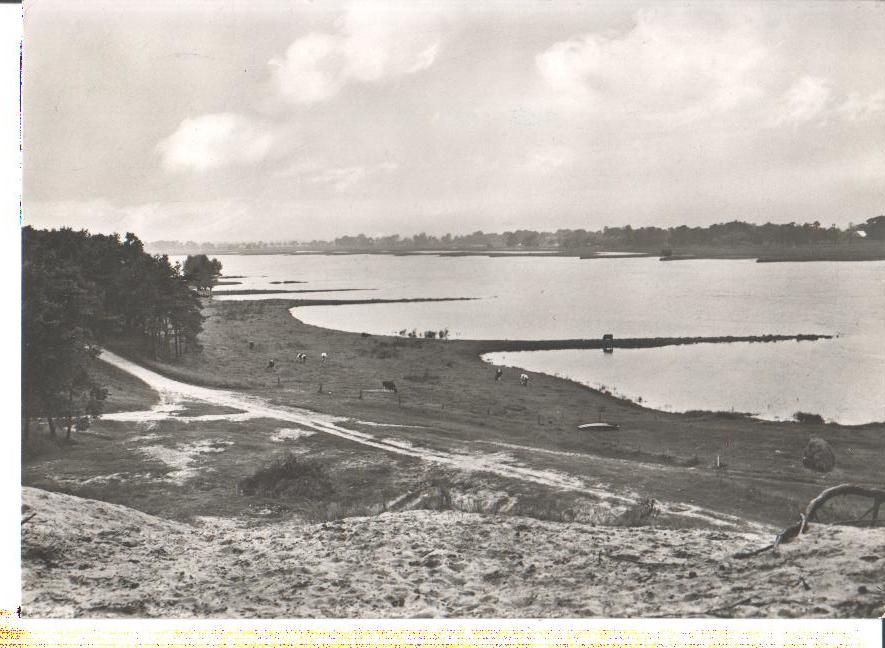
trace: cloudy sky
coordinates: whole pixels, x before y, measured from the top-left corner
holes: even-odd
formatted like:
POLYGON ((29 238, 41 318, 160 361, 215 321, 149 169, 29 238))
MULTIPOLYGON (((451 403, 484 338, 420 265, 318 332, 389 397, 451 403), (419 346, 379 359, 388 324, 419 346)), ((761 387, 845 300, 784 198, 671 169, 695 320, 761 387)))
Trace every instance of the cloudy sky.
POLYGON ((143 239, 262 240, 327 238, 343 234, 432 233, 641 225, 707 224, 732 219, 783 222, 816 220, 843 225, 885 212, 885 3, 644 3, 519 0, 496 4, 448 0, 377 3, 173 0, 113 1, 26 0, 24 66, 24 217, 33 226, 74 226, 99 231, 135 230, 143 239))

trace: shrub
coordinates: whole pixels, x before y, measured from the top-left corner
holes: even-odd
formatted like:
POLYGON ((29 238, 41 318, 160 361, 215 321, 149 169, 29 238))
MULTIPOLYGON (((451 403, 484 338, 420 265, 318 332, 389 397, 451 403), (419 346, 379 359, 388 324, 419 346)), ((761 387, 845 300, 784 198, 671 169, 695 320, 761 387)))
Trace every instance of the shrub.
POLYGON ((810 439, 807 444, 804 453, 802 461, 804 467, 819 472, 829 472, 835 467, 835 456, 831 447, 824 439, 815 437, 810 439))
POLYGON ((238 493, 246 496, 257 495, 276 497, 284 496, 305 497, 317 497, 327 494, 332 488, 324 466, 317 461, 300 460, 290 452, 236 483, 238 493))
POLYGON ((816 414, 798 411, 794 415, 794 419, 800 423, 807 424, 824 424, 824 420, 822 416, 816 414))

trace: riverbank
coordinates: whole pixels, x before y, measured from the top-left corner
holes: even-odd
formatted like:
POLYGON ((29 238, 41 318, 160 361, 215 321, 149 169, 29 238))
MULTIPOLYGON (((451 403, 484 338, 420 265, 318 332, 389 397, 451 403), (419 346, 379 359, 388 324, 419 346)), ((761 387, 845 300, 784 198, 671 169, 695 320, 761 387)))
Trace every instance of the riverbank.
POLYGON ((852 427, 759 421, 715 413, 670 414, 647 409, 566 380, 532 372, 529 388, 519 385, 519 370, 506 370, 502 381, 494 381, 495 368, 481 361, 480 355, 493 349, 487 343, 463 340, 426 340, 341 332, 303 324, 288 313, 292 300, 240 302, 217 301, 207 305, 202 355, 188 357, 181 365, 150 365, 174 377, 210 386, 237 385, 281 405, 295 405, 338 416, 420 427, 391 429, 390 436, 423 443, 462 442, 508 449, 526 460, 543 460, 545 467, 588 476, 617 488, 671 501, 681 501, 776 525, 792 521, 799 506, 826 486, 846 481, 876 483, 880 478, 882 424, 852 427), (824 476, 807 470, 800 464, 804 446, 810 436, 824 436, 836 450, 837 468, 824 476), (617 433, 577 431, 577 425, 601 418, 619 425, 617 433), (398 393, 381 392, 382 380, 395 382, 398 393), (298 353, 308 353, 306 364, 295 360, 298 353), (320 362, 319 354, 328 353, 327 362, 320 362))

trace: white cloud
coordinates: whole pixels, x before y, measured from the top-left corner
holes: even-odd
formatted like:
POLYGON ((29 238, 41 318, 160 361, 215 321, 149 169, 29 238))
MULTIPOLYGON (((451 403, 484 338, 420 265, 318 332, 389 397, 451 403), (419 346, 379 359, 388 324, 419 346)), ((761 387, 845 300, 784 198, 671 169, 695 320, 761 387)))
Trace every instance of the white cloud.
POLYGON ((699 8, 687 10, 663 6, 637 12, 634 27, 623 34, 591 34, 554 44, 536 57, 536 66, 548 87, 561 102, 578 108, 594 110, 602 114, 673 118, 688 121, 734 107, 761 92, 755 74, 766 59, 767 49, 750 19, 745 16, 711 13, 699 8))
POLYGON ((839 115, 850 121, 857 121, 869 118, 885 110, 885 89, 881 89, 865 97, 855 92, 850 93, 845 100, 837 109, 839 115))
POLYGON ((836 92, 830 79, 806 76, 797 80, 783 95, 776 111, 774 121, 775 125, 788 124, 794 126, 807 123, 817 123, 840 119, 853 122, 865 120, 873 117, 885 110, 885 88, 865 96, 857 92, 851 92, 845 95, 836 92))
POLYGON ((377 180, 392 173, 398 169, 399 165, 393 162, 385 162, 367 165, 333 166, 322 165, 310 160, 300 160, 275 173, 277 177, 297 178, 308 184, 319 186, 331 187, 335 192, 344 192, 368 180, 377 180))
POLYGON ((183 119, 177 130, 156 145, 164 168, 173 172, 190 171, 203 172, 226 166, 254 164, 265 158, 272 144, 272 137, 266 129, 253 123, 245 117, 231 113, 218 113, 183 119))
POLYGON ((437 14, 425 7, 418 9, 401 6, 356 3, 338 21, 336 30, 332 33, 313 32, 299 38, 291 44, 282 58, 274 58, 268 63, 274 68, 273 75, 278 89, 284 98, 296 104, 306 104, 324 101, 336 96, 347 83, 369 83, 416 73, 431 66, 436 59, 440 46, 439 23, 437 14))
POLYGON ((822 116, 827 109, 832 100, 833 91, 830 83, 827 79, 805 75, 799 79, 788 89, 783 98, 776 120, 776 124, 797 124, 810 121, 822 116))
POLYGON ((342 167, 328 168, 308 176, 308 181, 315 184, 331 186, 336 192, 344 192, 367 180, 391 173, 398 168, 398 164, 386 162, 376 165, 365 166, 361 165, 342 167))
POLYGON ((103 198, 89 201, 48 201, 27 203, 25 207, 26 223, 36 227, 60 227, 74 224, 95 233, 116 233, 135 232, 144 242, 165 238, 185 240, 206 240, 220 233, 240 227, 242 236, 248 235, 244 223, 256 233, 261 224, 252 219, 254 207, 248 203, 228 200, 159 202, 128 205, 115 203, 103 198))

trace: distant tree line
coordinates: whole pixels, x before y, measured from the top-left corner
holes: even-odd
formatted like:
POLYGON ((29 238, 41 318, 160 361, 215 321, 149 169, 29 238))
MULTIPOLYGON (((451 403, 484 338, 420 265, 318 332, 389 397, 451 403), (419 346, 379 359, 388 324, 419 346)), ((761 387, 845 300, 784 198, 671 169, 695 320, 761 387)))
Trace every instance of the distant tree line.
MULTIPOLYGON (((206 275, 205 262, 187 260, 196 273, 190 278, 166 256, 146 254, 143 243, 133 234, 95 235, 66 228, 48 231, 24 227, 22 233, 22 405, 23 434, 27 439, 28 425, 32 418, 45 417, 53 437, 59 425, 69 438, 73 429, 86 429, 90 419, 100 414, 106 392, 93 379, 94 360, 101 344, 120 339, 135 343, 137 348, 155 358, 175 358, 200 348, 196 340, 203 323, 199 296, 190 283, 201 289, 214 282, 206 275)), ((221 272, 220 262, 208 262, 216 277, 221 272)))
POLYGON ((581 249, 606 248, 642 251, 651 251, 696 246, 724 248, 753 247, 790 247, 810 245, 837 244, 863 238, 872 241, 885 241, 885 216, 876 216, 861 224, 842 229, 835 226, 825 227, 818 222, 757 225, 741 221, 734 221, 701 227, 680 226, 676 227, 605 227, 601 230, 561 229, 554 231, 538 231, 523 229, 498 233, 475 232, 463 235, 448 234, 437 236, 421 233, 410 236, 391 235, 374 237, 363 234, 342 236, 330 241, 261 241, 230 243, 205 243, 169 241, 158 241, 150 244, 151 249, 172 253, 214 252, 220 254, 260 254, 302 251, 368 251, 461 250, 538 249, 572 251, 581 249))

